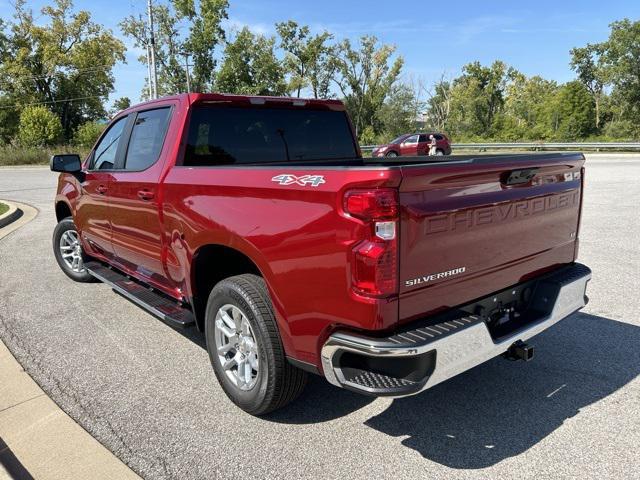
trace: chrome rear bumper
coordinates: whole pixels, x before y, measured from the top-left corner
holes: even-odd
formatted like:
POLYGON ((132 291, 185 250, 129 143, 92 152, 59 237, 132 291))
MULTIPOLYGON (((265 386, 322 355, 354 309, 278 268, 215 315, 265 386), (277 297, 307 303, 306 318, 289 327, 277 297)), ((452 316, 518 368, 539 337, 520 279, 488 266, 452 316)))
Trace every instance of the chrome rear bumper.
POLYGON ((505 352, 518 340, 525 341, 538 334, 585 306, 588 300, 585 294, 587 282, 591 279, 591 270, 587 267, 577 263, 523 284, 532 286, 533 294, 528 304, 531 312, 535 312, 527 322, 511 332, 498 338, 493 338, 483 318, 477 315, 463 313, 466 307, 462 307, 455 314, 418 322, 419 326, 408 329, 386 338, 375 338, 340 332, 332 334, 324 345, 321 352, 324 375, 331 384, 367 394, 399 397, 414 394, 431 387, 505 352))

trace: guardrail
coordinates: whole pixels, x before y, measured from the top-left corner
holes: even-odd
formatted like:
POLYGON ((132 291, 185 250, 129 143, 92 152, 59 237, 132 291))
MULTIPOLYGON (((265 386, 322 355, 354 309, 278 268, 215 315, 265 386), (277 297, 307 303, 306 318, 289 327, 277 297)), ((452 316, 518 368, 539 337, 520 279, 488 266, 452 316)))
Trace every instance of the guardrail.
MULTIPOLYGON (((452 149, 463 149, 484 151, 495 149, 530 149, 535 150, 558 149, 571 149, 576 150, 589 149, 602 150, 613 149, 640 150, 640 142, 590 142, 562 143, 552 142, 548 143, 536 142, 518 142, 514 143, 456 143, 452 144, 452 149)), ((360 147, 363 152, 370 152, 378 145, 365 145, 360 147)))

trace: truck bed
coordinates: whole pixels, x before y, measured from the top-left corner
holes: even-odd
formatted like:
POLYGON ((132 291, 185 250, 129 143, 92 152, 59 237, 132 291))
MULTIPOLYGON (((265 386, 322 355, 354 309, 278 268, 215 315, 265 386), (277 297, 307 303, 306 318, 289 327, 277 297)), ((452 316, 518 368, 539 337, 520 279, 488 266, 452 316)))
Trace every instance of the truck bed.
POLYGON ((465 164, 478 165, 505 162, 519 162, 524 163, 563 159, 567 161, 585 158, 578 152, 556 152, 546 153, 533 153, 474 155, 424 156, 376 157, 377 158, 367 157, 349 158, 334 160, 296 161, 262 162, 258 164, 249 164, 237 165, 236 168, 245 168, 259 166, 269 167, 286 166, 299 168, 314 167, 394 167, 430 166, 465 164))

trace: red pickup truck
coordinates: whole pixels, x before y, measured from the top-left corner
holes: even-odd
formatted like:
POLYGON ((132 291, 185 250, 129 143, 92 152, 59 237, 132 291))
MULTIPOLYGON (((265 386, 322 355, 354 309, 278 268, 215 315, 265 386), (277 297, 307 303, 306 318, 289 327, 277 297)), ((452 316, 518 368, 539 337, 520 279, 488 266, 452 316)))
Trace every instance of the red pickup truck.
POLYGON ((55 155, 50 169, 60 173, 54 207, 58 223, 53 234, 53 250, 60 267, 71 278, 82 283, 98 279, 173 327, 195 327, 204 333, 214 372, 227 395, 241 408, 256 416, 284 406, 302 391, 308 371, 321 374, 334 385, 367 394, 397 396, 415 394, 500 354, 513 359, 531 359, 534 348, 523 342, 584 306, 590 269, 576 262, 583 187, 584 156, 574 153, 483 156, 363 158, 342 102, 212 94, 185 94, 140 104, 116 115, 83 163, 78 155, 55 155))

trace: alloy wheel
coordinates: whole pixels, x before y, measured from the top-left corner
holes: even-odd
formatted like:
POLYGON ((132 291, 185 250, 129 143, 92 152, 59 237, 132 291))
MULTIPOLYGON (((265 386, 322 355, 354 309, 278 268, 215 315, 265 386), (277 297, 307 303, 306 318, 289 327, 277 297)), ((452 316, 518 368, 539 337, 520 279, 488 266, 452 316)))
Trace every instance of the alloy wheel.
POLYGON ((59 247, 62 258, 68 268, 77 273, 81 273, 85 272, 81 245, 80 245, 77 231, 73 230, 65 230, 60 238, 59 247))
POLYGON ((253 388, 257 381, 259 371, 258 346, 250 324, 245 314, 237 307, 227 303, 218 310, 215 320, 215 343, 219 361, 226 375, 237 388, 245 391, 253 388))

